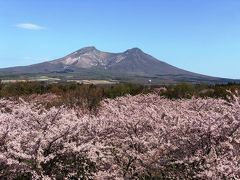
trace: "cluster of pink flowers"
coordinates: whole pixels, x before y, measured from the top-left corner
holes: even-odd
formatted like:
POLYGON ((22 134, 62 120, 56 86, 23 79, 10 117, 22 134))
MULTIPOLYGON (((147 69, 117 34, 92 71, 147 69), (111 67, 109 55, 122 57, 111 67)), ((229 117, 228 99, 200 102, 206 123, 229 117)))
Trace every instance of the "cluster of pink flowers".
POLYGON ((172 100, 166 99, 155 94, 142 95, 121 97, 113 100, 109 99, 102 101, 98 114, 94 115, 84 112, 76 107, 71 109, 63 106, 59 108, 54 107, 47 109, 39 104, 29 103, 22 100, 16 101, 0 99, 0 178, 5 177, 11 179, 20 176, 30 176, 34 179, 78 178, 87 179, 129 179, 152 178, 179 178, 186 179, 190 178, 205 179, 240 179, 240 98, 235 96, 229 101, 210 98, 206 99, 172 100))

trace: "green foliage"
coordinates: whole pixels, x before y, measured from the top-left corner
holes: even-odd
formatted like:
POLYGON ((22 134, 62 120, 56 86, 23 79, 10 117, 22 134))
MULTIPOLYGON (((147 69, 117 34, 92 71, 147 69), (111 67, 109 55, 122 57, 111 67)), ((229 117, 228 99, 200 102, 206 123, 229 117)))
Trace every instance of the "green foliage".
POLYGON ((127 95, 125 94, 136 95, 141 93, 145 93, 148 92, 147 88, 143 86, 131 84, 120 84, 118 85, 112 86, 109 88, 105 90, 104 96, 108 98, 115 98, 117 97, 127 95))
POLYGON ((169 86, 167 87, 167 91, 164 93, 162 94, 165 96, 172 99, 173 98, 177 99, 180 98, 191 98, 193 96, 196 89, 195 90, 194 85, 190 84, 182 83, 183 84, 179 84, 174 86, 169 86))
POLYGON ((217 98, 227 99, 230 94, 226 91, 229 90, 233 92, 237 90, 239 91, 240 89, 240 85, 236 84, 221 84, 217 85, 197 84, 189 84, 183 83, 181 84, 166 86, 167 90, 161 94, 161 95, 171 99, 177 99, 184 98, 188 99, 193 97, 199 97, 204 98, 208 97, 217 98))
POLYGON ((21 96, 28 96, 34 94, 39 94, 52 93, 58 95, 60 98, 56 101, 47 103, 48 106, 59 106, 63 104, 69 106, 77 106, 88 109, 92 111, 96 111, 99 104, 102 99, 107 98, 115 98, 121 96, 128 95, 126 94, 134 95, 148 92, 150 91, 146 87, 141 85, 127 84, 105 85, 82 84, 72 83, 49 84, 42 82, 20 82, 16 83, 0 84, 0 97, 5 97, 7 98, 12 97, 17 98, 21 96))
POLYGON ((45 84, 46 83, 40 82, 16 82, 18 83, 13 83, 1 84, 0 87, 0 96, 3 97, 16 97, 26 95, 30 95, 35 93, 38 94, 42 94, 47 92, 48 90, 45 84))
MULTIPOLYGON (((58 100, 51 102, 47 102, 48 107, 55 106, 59 106, 63 104, 69 106, 76 106, 89 109, 91 111, 96 111, 99 104, 102 99, 107 98, 114 98, 122 96, 129 94, 132 95, 136 95, 142 93, 148 93, 152 91, 156 88, 163 87, 161 86, 147 86, 132 84, 101 85, 100 85, 69 83, 49 84, 45 82, 23 82, 3 84, 0 81, 0 98, 3 97, 7 98, 12 97, 16 98, 24 96, 28 96, 34 94, 39 94, 52 93, 58 95, 58 100)), ((225 90, 232 90, 230 91, 240 90, 240 86, 237 84, 211 85, 203 84, 194 84, 180 83, 182 84, 164 86, 166 87, 166 91, 161 92, 160 95, 171 99, 188 98, 192 98, 193 96, 205 98, 206 97, 220 98, 227 99, 229 93, 225 90)))

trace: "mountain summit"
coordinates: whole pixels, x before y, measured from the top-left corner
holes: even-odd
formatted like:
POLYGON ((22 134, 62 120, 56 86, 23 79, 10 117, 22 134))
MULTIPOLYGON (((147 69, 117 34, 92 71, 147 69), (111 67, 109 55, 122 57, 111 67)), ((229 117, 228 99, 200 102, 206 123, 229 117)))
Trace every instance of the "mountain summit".
POLYGON ((129 49, 121 53, 115 53, 103 52, 97 49, 93 46, 89 47, 86 47, 76 51, 62 58, 50 61, 32 65, 19 67, 15 67, 0 69, 0 75, 23 75, 34 75, 38 74, 59 77, 66 79, 69 77, 76 79, 113 79, 126 82, 147 83, 150 78, 153 83, 159 84, 160 83, 192 82, 196 83, 207 82, 224 82, 229 81, 226 79, 218 78, 201 75, 177 68, 153 57, 145 53, 140 48, 135 48, 129 49))

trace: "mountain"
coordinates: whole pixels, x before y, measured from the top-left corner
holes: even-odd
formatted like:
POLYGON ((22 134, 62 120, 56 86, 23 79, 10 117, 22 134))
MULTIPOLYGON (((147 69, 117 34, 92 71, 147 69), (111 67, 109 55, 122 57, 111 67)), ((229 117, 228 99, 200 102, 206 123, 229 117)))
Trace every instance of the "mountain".
POLYGON ((216 83, 233 82, 234 80, 212 77, 194 73, 174 67, 147 54, 138 48, 130 49, 122 53, 112 53, 100 51, 94 47, 85 47, 62 58, 37 64, 29 65, 30 66, 13 67, 0 69, 0 76, 20 76, 26 77, 30 76, 45 75, 52 77, 59 77, 62 79, 110 79, 127 82, 144 83, 148 83, 150 78, 153 84, 166 83, 188 82, 199 83, 205 82, 210 83, 216 83))

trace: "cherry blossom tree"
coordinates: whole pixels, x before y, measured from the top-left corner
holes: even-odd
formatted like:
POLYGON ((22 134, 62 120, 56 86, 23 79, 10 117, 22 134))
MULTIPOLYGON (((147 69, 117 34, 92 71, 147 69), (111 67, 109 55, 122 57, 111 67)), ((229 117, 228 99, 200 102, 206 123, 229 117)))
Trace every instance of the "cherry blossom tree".
POLYGON ((53 107, 47 110, 43 105, 22 100, 15 101, 0 99, 0 177, 10 179, 18 177, 30 177, 34 179, 137 179, 163 178, 170 179, 178 178, 187 179, 191 178, 202 179, 240 179, 240 97, 233 94, 229 100, 206 98, 208 99, 188 99, 170 100, 154 94, 121 97, 113 100, 107 99, 101 102, 98 113, 94 115, 78 108, 70 108, 63 106, 59 108, 53 107))

